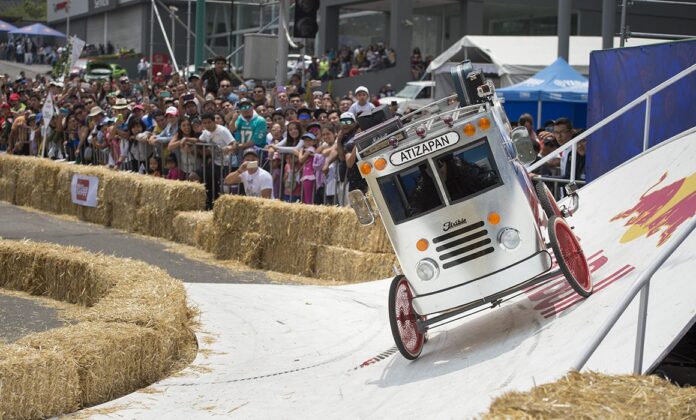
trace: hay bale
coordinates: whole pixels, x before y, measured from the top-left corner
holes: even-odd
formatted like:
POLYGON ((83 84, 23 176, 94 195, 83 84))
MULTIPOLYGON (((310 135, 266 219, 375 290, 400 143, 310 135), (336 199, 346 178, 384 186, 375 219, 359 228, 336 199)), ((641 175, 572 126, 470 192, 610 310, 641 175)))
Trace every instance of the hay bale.
POLYGON ((0 200, 10 203, 14 203, 15 197, 16 184, 14 180, 4 178, 0 178, 0 200))
POLYGON ((196 243, 198 247, 210 253, 214 254, 218 244, 216 240, 215 228, 213 223, 211 219, 210 221, 202 222, 199 226, 199 228, 197 232, 196 243))
POLYGON ((108 185, 114 178, 120 176, 121 174, 107 168, 100 167, 80 166, 74 166, 73 173, 90 176, 95 176, 99 178, 99 183, 97 195, 97 207, 77 206, 77 217, 81 220, 110 227, 112 214, 111 201, 107 199, 107 192, 111 190, 108 185))
POLYGON ((58 175, 63 165, 53 161, 44 159, 35 162, 32 182, 33 188, 29 205, 34 208, 51 213, 58 213, 57 187, 58 175))
POLYGON ((204 210, 206 198, 204 185, 198 183, 178 181, 173 181, 150 177, 143 177, 141 181, 142 187, 142 204, 136 211, 136 231, 148 235, 170 239, 174 239, 174 233, 172 227, 172 221, 179 211, 193 211, 204 210))
POLYGON ((136 221, 137 211, 142 204, 142 175, 122 172, 111 178, 107 186, 106 199, 111 208, 111 227, 125 230, 131 232, 135 232, 137 224, 136 221))
POLYGON ((16 205, 25 206, 30 206, 32 193, 34 189, 34 172, 39 164, 38 162, 38 158, 23 157, 21 158, 16 158, 15 169, 17 175, 16 180, 15 203, 16 205))
POLYGON ((320 246, 317 248, 316 269, 315 274, 317 278, 346 282, 359 282, 385 278, 393 275, 393 267, 396 262, 396 257, 392 254, 387 254, 369 253, 330 246, 320 246))
POLYGON ((263 243, 261 268, 269 270, 304 276, 309 277, 313 277, 315 273, 317 250, 317 245, 303 242, 291 242, 271 238, 267 238, 263 243))
POLYGON ((56 176, 56 187, 54 196, 56 204, 56 211, 59 213, 73 216, 77 216, 79 206, 73 203, 72 204, 71 191, 71 183, 74 172, 73 167, 68 165, 63 165, 56 176))
POLYGON ((668 418, 683 419, 696 417, 696 388, 690 387, 680 388, 657 376, 622 375, 614 376, 592 372, 584 373, 572 372, 553 383, 538 386, 527 392, 509 392, 495 399, 483 419, 516 418, 530 419, 547 418, 668 418))
POLYGON ((32 348, 16 345, 0 346, 0 412, 0 418, 42 418, 56 416, 74 411, 78 408, 80 392, 77 366, 72 359, 62 352, 51 348, 32 348))
MULTIPOLYGON (((0 240, 0 287, 23 291, 36 295, 48 296, 55 299, 85 306, 90 306, 106 295, 109 290, 118 280, 118 276, 114 275, 107 277, 102 275, 102 262, 94 258, 94 254, 87 254, 77 248, 67 247, 44 243, 38 243, 27 241, 21 242, 0 240)), ((108 261, 113 264, 118 262, 108 261)))
POLYGON ((209 211, 191 211, 187 212, 178 212, 174 218, 172 223, 174 232, 174 241, 192 246, 198 246, 203 249, 205 240, 202 236, 205 229, 207 235, 209 232, 209 227, 204 226, 207 224, 212 224, 213 213, 209 211))
POLYGON ((79 324, 38 333, 19 340, 17 344, 38 348, 54 348, 72 356, 76 362, 81 393, 80 401, 83 406, 95 405, 117 398, 156 381, 164 374, 166 368, 158 334, 155 330, 130 324, 122 323, 83 322, 79 324))

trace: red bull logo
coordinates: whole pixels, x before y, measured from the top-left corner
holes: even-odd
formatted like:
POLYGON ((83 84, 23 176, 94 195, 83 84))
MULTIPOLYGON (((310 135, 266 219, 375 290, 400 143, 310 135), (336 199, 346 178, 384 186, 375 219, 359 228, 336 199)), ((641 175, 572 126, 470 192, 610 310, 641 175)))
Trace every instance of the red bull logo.
POLYGON ((640 198, 635 206, 613 217, 611 221, 626 219, 625 226, 630 227, 620 239, 620 243, 628 243, 642 236, 650 237, 659 233, 658 247, 664 244, 678 228, 682 224, 696 214, 696 172, 689 176, 676 181, 659 189, 655 190, 667 177, 667 173, 663 174, 658 182, 647 190, 640 198))

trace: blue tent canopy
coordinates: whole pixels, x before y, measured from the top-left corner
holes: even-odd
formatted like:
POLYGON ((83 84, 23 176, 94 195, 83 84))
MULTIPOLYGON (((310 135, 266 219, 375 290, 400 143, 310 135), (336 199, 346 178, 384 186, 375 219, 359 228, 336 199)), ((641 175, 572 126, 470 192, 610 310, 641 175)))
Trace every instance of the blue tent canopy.
POLYGON ((51 36, 58 37, 65 37, 65 34, 62 33, 37 22, 36 24, 29 25, 15 30, 10 32, 11 34, 24 35, 51 36))
POLYGON ((504 105, 507 112, 513 117, 517 112, 521 113, 528 112, 535 116, 537 121, 537 126, 541 126, 542 118, 542 107, 545 119, 557 118, 561 116, 570 117, 575 126, 584 126, 585 122, 588 91, 588 80, 574 69, 562 58, 558 58, 555 62, 526 80, 518 84, 496 90, 497 95, 505 99, 504 105), (542 105, 553 101, 554 104, 542 105))
POLYGON ((14 26, 8 23, 1 20, 0 21, 0 32, 9 32, 17 30, 18 29, 14 26))

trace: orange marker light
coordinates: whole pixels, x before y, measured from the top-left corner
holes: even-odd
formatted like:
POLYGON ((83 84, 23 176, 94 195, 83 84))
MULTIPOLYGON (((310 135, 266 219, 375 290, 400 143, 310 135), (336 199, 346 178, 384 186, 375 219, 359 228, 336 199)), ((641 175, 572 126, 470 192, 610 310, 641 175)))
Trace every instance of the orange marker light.
POLYGON ((416 248, 420 251, 422 252, 428 249, 429 245, 428 241, 425 239, 419 239, 416 244, 416 248))
POLYGON ((359 168, 362 175, 369 175, 372 169, 372 165, 368 162, 364 162, 360 164, 359 168))
POLYGON ((387 165, 387 163, 386 159, 382 158, 378 158, 374 163, 374 167, 378 170, 380 170, 380 171, 385 169, 387 165))
POLYGON ((495 212, 491 212, 488 216, 487 221, 492 225, 496 225, 500 223, 501 219, 501 218, 499 214, 495 212))
POLYGON ((464 126, 463 130, 464 134, 469 137, 474 135, 476 131, 476 129, 474 125, 470 123, 468 123, 464 126))
POLYGON ((485 130, 489 129, 491 125, 491 121, 487 118, 485 117, 483 117, 478 120, 478 125, 480 129, 485 131, 485 130))

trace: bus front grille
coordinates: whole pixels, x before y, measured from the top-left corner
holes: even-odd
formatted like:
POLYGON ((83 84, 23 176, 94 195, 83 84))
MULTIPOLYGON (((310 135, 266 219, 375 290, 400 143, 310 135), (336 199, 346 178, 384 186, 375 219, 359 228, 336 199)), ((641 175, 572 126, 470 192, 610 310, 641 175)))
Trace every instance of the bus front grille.
POLYGON ((492 241, 488 236, 488 231, 484 228, 485 222, 481 221, 473 224, 466 225, 433 239, 433 244, 440 244, 435 248, 439 254, 438 259, 443 262, 443 269, 447 269, 487 255, 494 252, 494 248, 490 245, 492 241))

